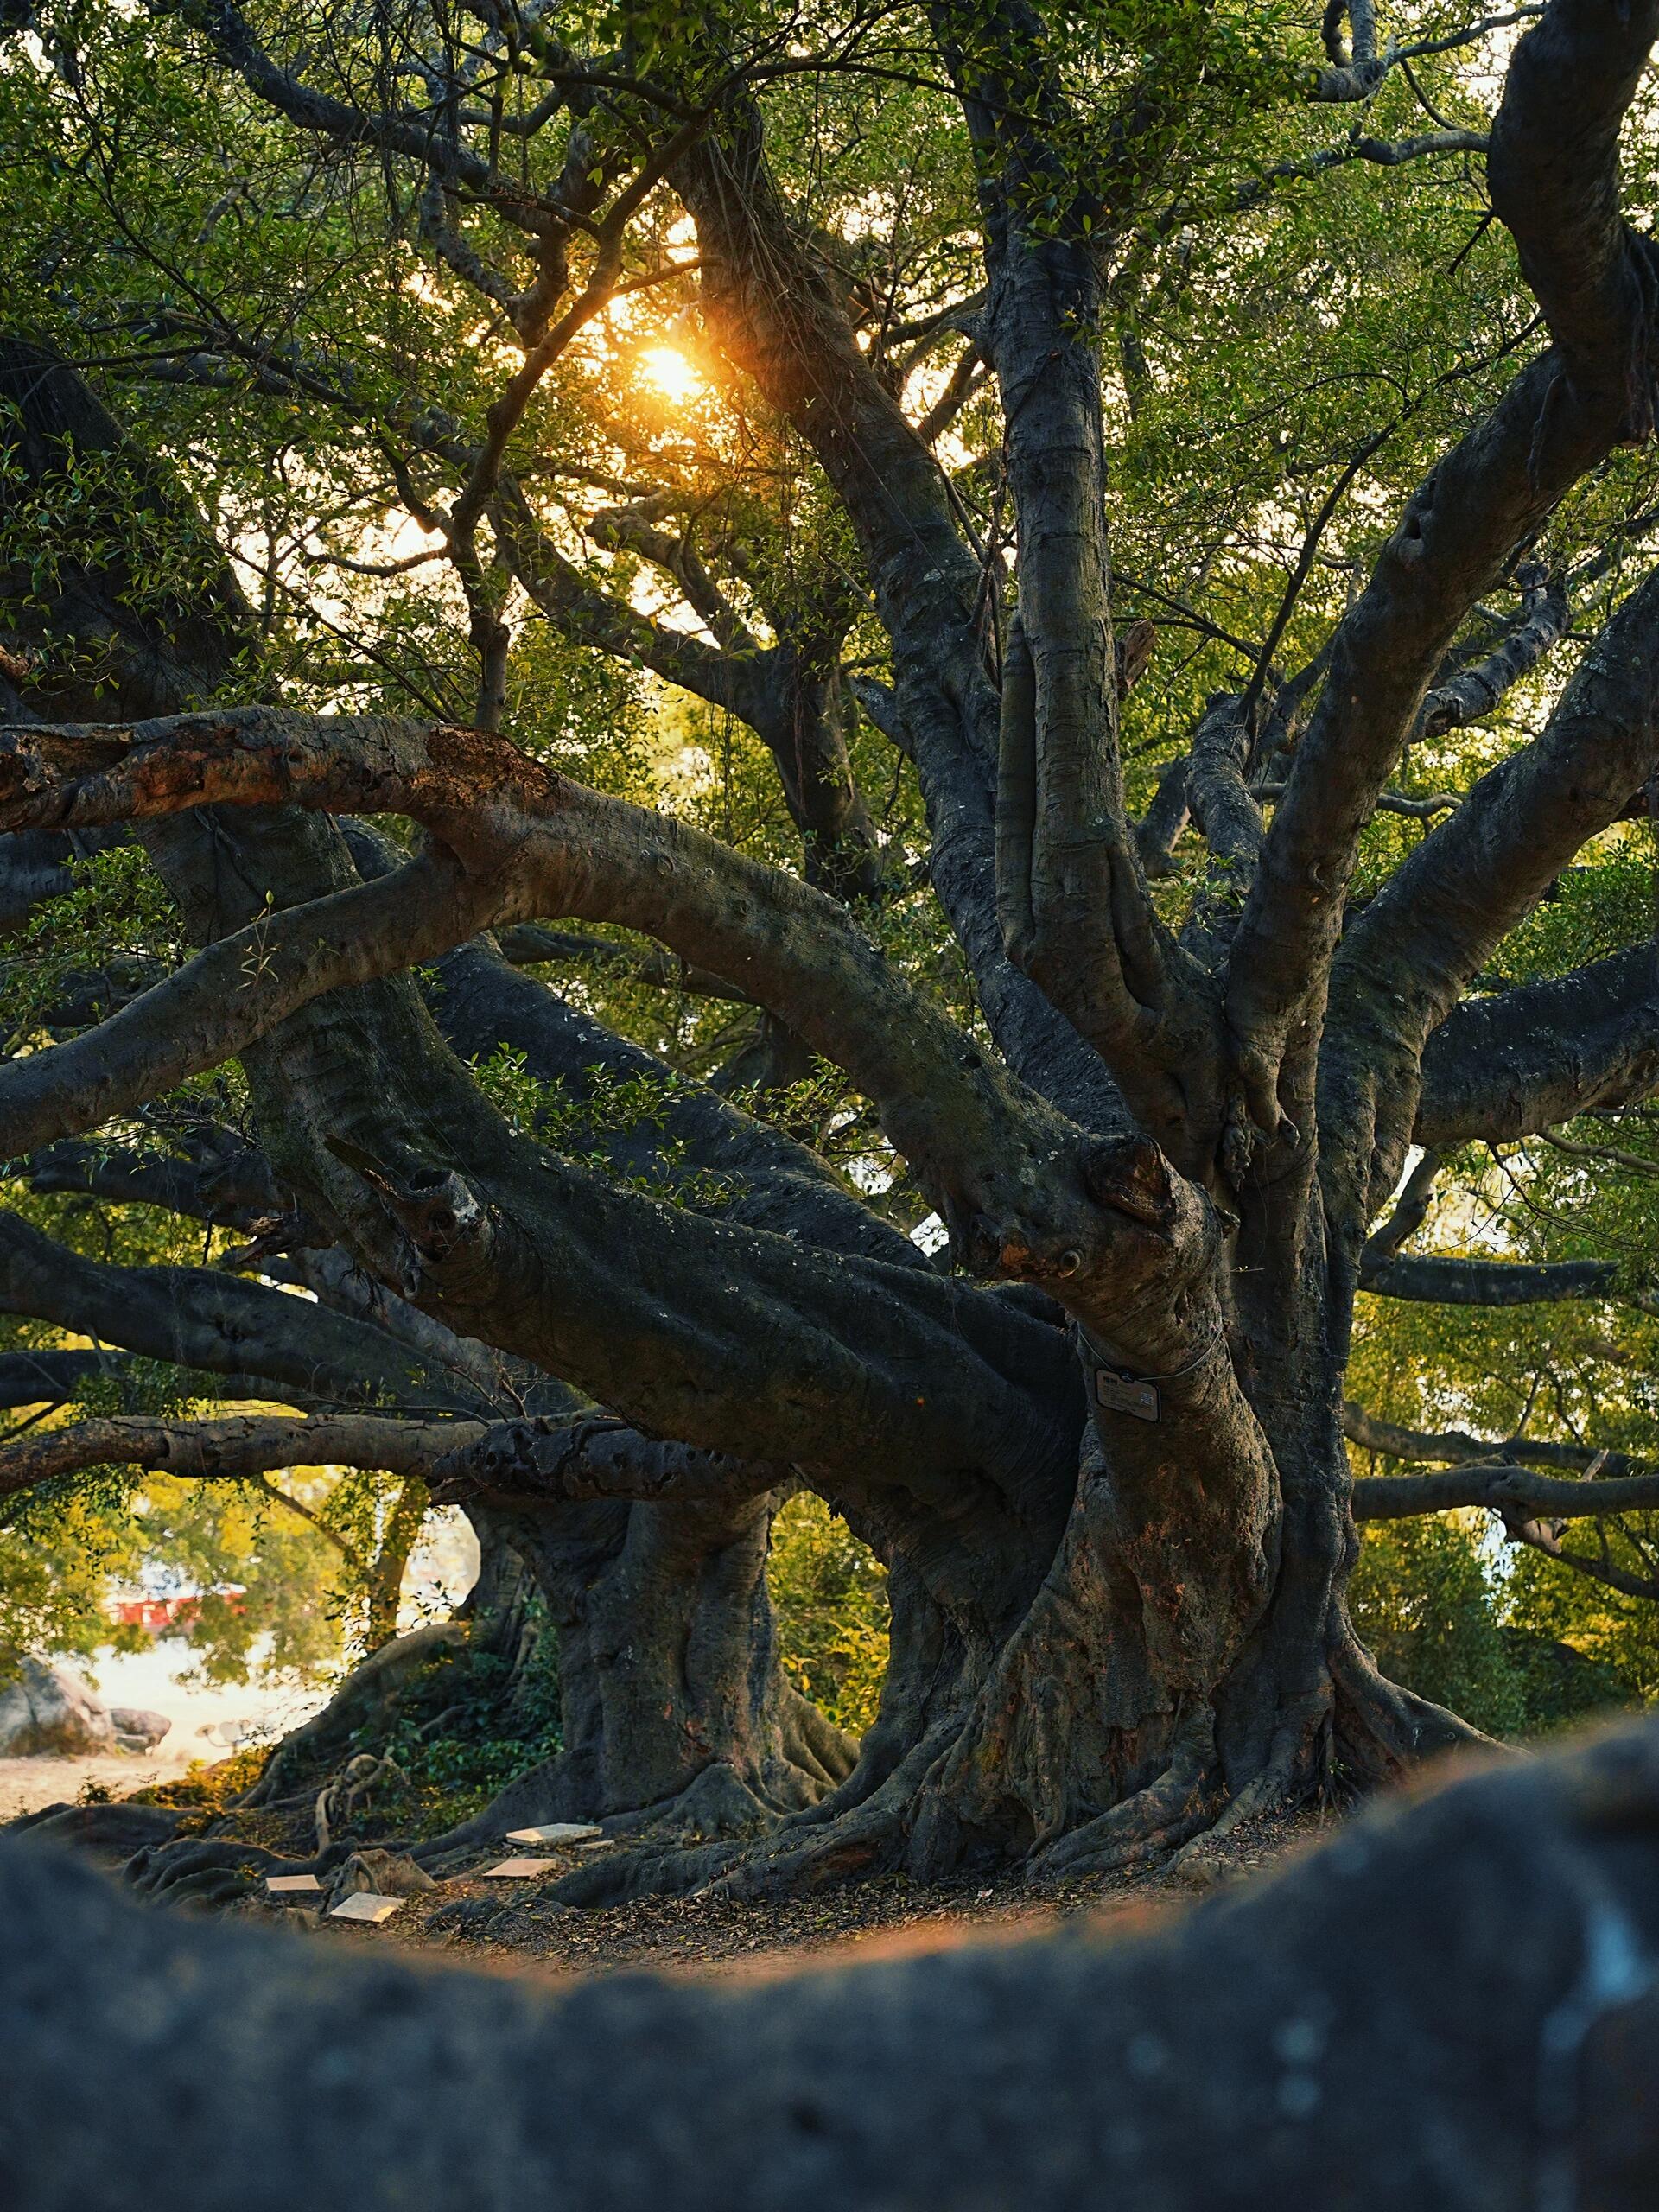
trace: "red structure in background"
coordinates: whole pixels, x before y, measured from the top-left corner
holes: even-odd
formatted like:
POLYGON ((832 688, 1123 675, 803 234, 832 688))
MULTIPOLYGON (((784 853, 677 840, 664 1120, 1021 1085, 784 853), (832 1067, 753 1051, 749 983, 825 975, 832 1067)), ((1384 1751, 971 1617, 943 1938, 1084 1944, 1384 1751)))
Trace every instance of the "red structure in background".
MULTIPOLYGON (((110 1611, 119 1625, 140 1627, 155 1637, 187 1631, 199 1615, 201 1599, 200 1592, 166 1597, 144 1596, 116 1600, 110 1611)), ((245 1586, 224 1586, 210 1594, 225 1599, 233 1610, 241 1610, 240 1602, 245 1593, 245 1586)))

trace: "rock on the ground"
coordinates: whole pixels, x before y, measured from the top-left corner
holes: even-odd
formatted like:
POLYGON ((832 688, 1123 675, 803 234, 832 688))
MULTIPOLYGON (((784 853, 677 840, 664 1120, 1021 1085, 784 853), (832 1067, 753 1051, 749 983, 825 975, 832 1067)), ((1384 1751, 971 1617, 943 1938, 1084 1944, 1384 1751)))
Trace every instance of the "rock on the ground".
POLYGON ((439 1886, 410 1856, 379 1848, 369 1848, 353 1853, 337 1870, 328 1891, 329 1905, 336 1905, 351 1895, 365 1892, 387 1897, 411 1897, 433 1891, 439 1886))
POLYGON ((19 1677, 0 1692, 0 1757, 75 1756, 111 1751, 117 1748, 115 1725, 103 1704, 68 1670, 26 1657, 19 1677))
POLYGON ((172 1722, 167 1716, 150 1709, 121 1707, 110 1707, 110 1716, 119 1747, 127 1751, 147 1751, 161 1742, 171 1730, 172 1722))

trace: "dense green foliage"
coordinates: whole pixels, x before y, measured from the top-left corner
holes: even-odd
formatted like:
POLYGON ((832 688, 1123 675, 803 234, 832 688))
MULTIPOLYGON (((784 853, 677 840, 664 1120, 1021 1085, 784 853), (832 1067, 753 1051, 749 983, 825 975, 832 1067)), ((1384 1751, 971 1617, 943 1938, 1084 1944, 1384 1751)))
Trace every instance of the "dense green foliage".
MULTIPOLYGON (((0 287, 10 320, 79 361, 215 522, 248 598, 256 648, 236 687, 299 704, 474 715, 469 611, 434 526, 515 353, 497 293, 525 279, 529 248, 495 211, 458 196, 435 208, 394 162, 320 142, 258 101, 215 62, 189 13, 48 0, 33 35, 0 46, 0 287)), ((1320 55, 1315 11, 1273 0, 1136 0, 1052 10, 1055 53, 1096 113, 1138 85, 1133 155, 1073 151, 1033 199, 1091 194, 1115 236, 1107 410, 1117 613, 1159 625, 1154 665, 1125 709, 1131 798, 1143 804, 1213 690, 1302 668, 1362 577, 1408 488, 1496 392, 1531 336, 1535 312, 1467 148, 1382 165, 1364 156, 1353 117, 1303 97, 1320 55)), ((516 740, 585 782, 664 808, 761 859, 803 868, 809 858, 765 743, 738 717, 652 671, 657 646, 699 632, 685 588, 606 519, 620 501, 672 516, 757 650, 817 626, 847 679, 842 706, 851 768, 869 807, 883 880, 861 916, 886 952, 972 1022, 963 963, 920 876, 922 809, 913 772, 853 702, 852 678, 884 675, 884 642, 854 566, 847 524, 802 442, 721 357, 703 324, 684 216, 666 188, 647 194, 621 237, 627 290, 581 332, 528 405, 508 451, 533 518, 607 616, 538 614, 486 536, 474 596, 510 629, 505 726, 516 740)), ((689 89, 751 67, 771 157, 913 417, 941 398, 963 343, 949 316, 976 283, 973 160, 914 10, 781 11, 756 0, 709 12, 629 3, 561 9, 561 38, 626 53, 632 74, 689 89)), ((1349 1395, 1404 1426, 1653 1451, 1656 1321, 1630 1301, 1654 1287, 1659 1122, 1647 1107, 1448 1161, 1420 1249, 1534 1259, 1617 1256, 1617 1300, 1486 1313, 1364 1299, 1349 1395)), ((380 1478, 307 1478, 304 1497, 352 1556, 266 1496, 149 1480, 38 1500, 0 1532, 0 1648, 90 1649, 110 1581, 154 1566, 246 1592, 234 1609, 207 1602, 195 1633, 207 1669, 313 1669, 335 1657, 387 1498, 380 1478)), ((1483 1518, 1395 1527, 1366 1536, 1356 1611, 1389 1669, 1500 1733, 1532 1729, 1605 1695, 1659 1696, 1656 1609, 1533 1552, 1504 1549, 1483 1518), (1553 1646, 1594 1663, 1568 1681, 1553 1646)), ((772 1578, 791 1678, 849 1727, 870 1716, 886 1650, 881 1573, 818 1500, 798 1497, 779 1518, 772 1578)), ((175 960, 177 923, 136 851, 89 861, 76 891, 7 949, 0 1012, 15 1046, 40 1039, 73 972, 175 960)), ((188 596, 200 550, 152 525, 149 504, 91 470, 0 505, 0 560, 25 598, 130 518, 119 552, 139 603, 188 596)), ((538 970, 690 1081, 728 1067, 757 1030, 754 1009, 664 979, 620 931, 538 970)), ((1499 952, 1491 985, 1545 974, 1641 936, 1652 907, 1653 831, 1628 823, 1604 836, 1499 952)), ((1621 450, 1557 514, 1533 556, 1565 580, 1584 635, 1639 572, 1658 512, 1652 448, 1621 450)), ((250 13, 339 91, 369 99, 427 38, 452 41, 469 21, 417 4, 353 13, 315 1, 250 13)), ((814 1143, 907 1230, 925 1211, 859 1098, 821 1069, 748 1102, 814 1143)), ((1359 118, 1370 141, 1484 125, 1497 47, 1436 52, 1382 79, 1359 118)), ((99 1256, 222 1262, 233 1239, 142 1207, 47 1198, 17 1181, 6 1202, 99 1256)), ((1570 643, 1481 725, 1412 750, 1397 780, 1408 799, 1463 791, 1538 722, 1572 662, 1570 643)), ((501 1056, 479 1071, 496 1103, 563 1153, 602 1166, 607 1134, 661 1110, 648 1085, 613 1085, 578 1110, 501 1056)), ((1007 537, 995 397, 973 378, 937 447, 974 531, 994 548, 1007 537)), ((632 96, 593 116, 583 155, 601 201, 668 125, 632 96)), ((164 1151, 190 1115, 245 1125, 234 1071, 109 1134, 164 1151)), ((482 1792, 509 1754, 486 1725, 464 1772, 410 1739, 397 1752, 416 1783, 482 1792)), ((1425 831, 1422 819, 1382 812, 1366 830, 1361 893, 1425 831)), ((1654 1574, 1659 1516, 1585 1540, 1631 1573, 1654 1574)), ((533 40, 493 99, 495 131, 534 107, 543 46, 533 40)), ((1185 857, 1157 891, 1173 918, 1219 882, 1214 863, 1185 857)), ((1442 0, 1408 0, 1387 28, 1428 41, 1463 22, 1442 0)), ((1630 135, 1632 204, 1655 196, 1653 117, 1643 108, 1630 135)), ((671 1174, 650 1187, 694 1208, 730 1195, 715 1179, 671 1174)), ((524 163, 544 182, 571 149, 524 136, 524 163)), ((162 1376, 126 1408, 188 1402, 162 1376)), ((53 1340, 33 1323, 4 1323, 7 1345, 53 1340)))
POLYGON ((439 1658, 398 1706, 390 1728, 376 1728, 354 1739, 354 1747, 391 1761, 395 1770, 376 1796, 379 1811, 416 1832, 438 1833, 480 1810, 509 1781, 557 1754, 561 1743, 556 1638, 543 1632, 521 1668, 492 1654, 462 1650, 439 1658))
POLYGON ((885 1573, 869 1552, 818 1497, 804 1491, 785 1503, 774 1525, 767 1579, 777 1615, 780 1658, 793 1685, 849 1733, 860 1735, 874 1719, 887 1660, 888 1613, 885 1573))

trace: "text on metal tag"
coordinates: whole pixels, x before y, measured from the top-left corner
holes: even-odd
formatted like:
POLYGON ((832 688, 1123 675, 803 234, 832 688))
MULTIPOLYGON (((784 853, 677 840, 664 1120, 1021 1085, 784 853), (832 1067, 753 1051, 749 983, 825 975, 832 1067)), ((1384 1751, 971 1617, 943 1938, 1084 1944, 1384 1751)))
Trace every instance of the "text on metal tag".
POLYGON ((1122 1376, 1101 1368, 1094 1370, 1096 1398, 1103 1408, 1149 1422, 1159 1422, 1161 1414, 1160 1397, 1157 1387, 1150 1382, 1122 1376))

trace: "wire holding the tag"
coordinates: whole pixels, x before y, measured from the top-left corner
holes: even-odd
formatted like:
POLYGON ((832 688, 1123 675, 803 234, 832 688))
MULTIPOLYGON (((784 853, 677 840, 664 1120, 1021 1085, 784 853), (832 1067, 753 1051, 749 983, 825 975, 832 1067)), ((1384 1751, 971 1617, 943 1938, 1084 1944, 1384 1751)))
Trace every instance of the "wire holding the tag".
POLYGON ((1211 1334, 1191 1359, 1175 1370, 1152 1375, 1141 1374, 1106 1355, 1078 1322, 1072 1323, 1080 1346, 1093 1370, 1095 1402, 1105 1408, 1152 1423, 1162 1419, 1162 1386, 1196 1373, 1226 1341, 1224 1324, 1218 1319, 1211 1334))

